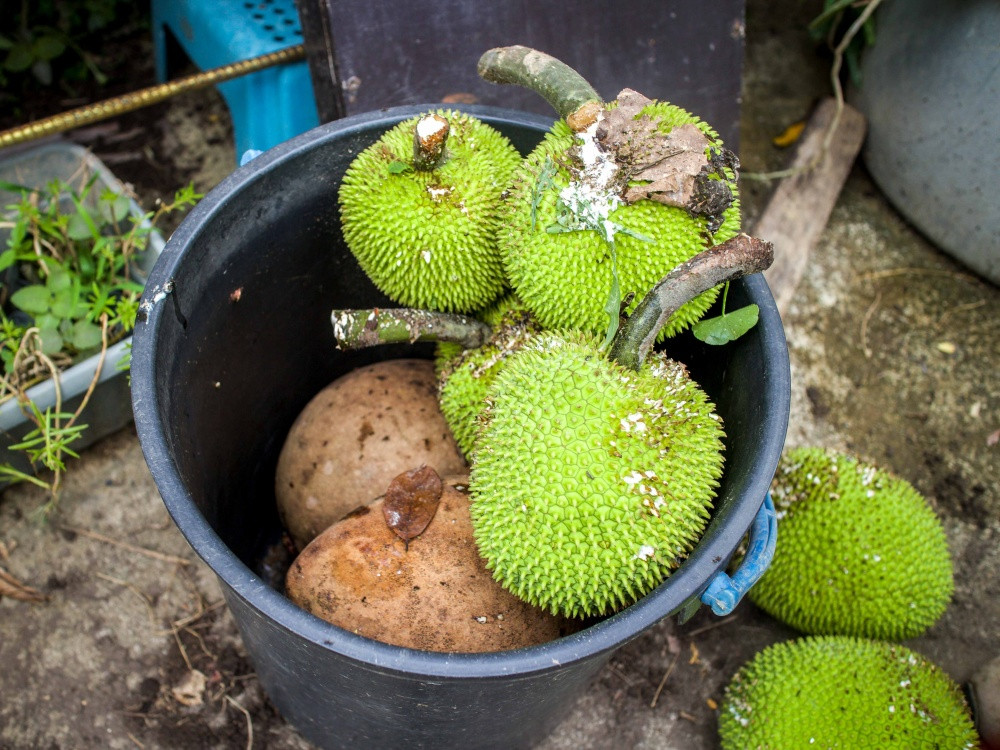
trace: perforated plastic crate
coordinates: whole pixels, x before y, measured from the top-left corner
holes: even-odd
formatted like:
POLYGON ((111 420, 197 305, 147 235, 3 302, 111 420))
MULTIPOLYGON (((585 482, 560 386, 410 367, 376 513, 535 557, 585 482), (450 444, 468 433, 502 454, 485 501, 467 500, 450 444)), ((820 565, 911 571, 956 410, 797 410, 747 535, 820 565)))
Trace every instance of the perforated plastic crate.
MULTIPOLYGON (((279 50, 302 42, 303 38, 298 14, 293 0, 152 0, 152 16, 156 71, 159 81, 167 80, 176 61, 171 56, 171 37, 199 69, 206 70, 279 50)), ((269 68, 219 84, 217 88, 227 103, 233 123, 237 162, 248 149, 264 150, 320 124, 306 61, 269 68)))

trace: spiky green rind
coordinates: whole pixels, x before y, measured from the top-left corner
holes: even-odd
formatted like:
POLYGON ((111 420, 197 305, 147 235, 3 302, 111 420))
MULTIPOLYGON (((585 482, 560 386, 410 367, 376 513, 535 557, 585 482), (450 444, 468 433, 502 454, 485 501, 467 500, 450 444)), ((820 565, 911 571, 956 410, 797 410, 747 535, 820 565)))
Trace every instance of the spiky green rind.
MULTIPOLYGON (((497 239, 511 285, 546 329, 576 329, 596 333, 607 330, 608 318, 605 309, 613 279, 611 252, 605 240, 594 230, 553 233, 546 230, 557 223, 559 193, 571 180, 566 152, 579 141, 563 120, 558 122, 515 172, 502 217, 497 239), (550 188, 539 192, 539 179, 548 158, 558 167, 550 188)), ((670 270, 710 246, 734 237, 740 229, 740 210, 738 198, 723 215, 725 219, 711 240, 707 232, 707 218, 693 216, 684 209, 646 200, 618 207, 608 217, 618 225, 654 241, 649 243, 619 231, 614 237, 616 258, 622 296, 634 291, 636 296, 628 311, 670 270)), ((717 297, 717 290, 708 291, 681 307, 659 334, 659 341, 684 330, 703 316, 717 297)), ((721 147, 717 134, 697 117, 673 105, 658 101, 641 112, 659 120, 664 132, 684 123, 693 123, 721 147)), ((735 177, 730 184, 736 195, 735 177)))
POLYGON ((520 598, 554 613, 574 617, 605 614, 634 602, 660 584, 696 544, 706 524, 722 470, 722 426, 709 401, 680 364, 654 353, 637 374, 600 355, 593 340, 581 334, 542 333, 536 336, 503 366, 490 392, 482 430, 474 452, 470 484, 473 501, 471 507, 476 543, 495 579, 520 598))
POLYGON ((440 409, 460 449, 466 457, 470 456, 480 428, 480 417, 484 409, 488 390, 506 361, 541 330, 530 313, 510 306, 495 324, 495 331, 489 342, 475 349, 461 351, 447 362, 436 366, 438 376, 440 409))
POLYGON ((979 747, 977 736, 959 687, 945 674, 922 656, 900 645, 841 636, 820 636, 779 643, 760 652, 736 674, 726 690, 720 713, 719 728, 722 750, 789 750, 793 748, 839 748, 854 750, 912 750, 916 748, 937 748, 944 750, 979 747))
POLYGON ((389 165, 412 165, 415 118, 399 124, 358 155, 347 171, 339 192, 344 239, 364 271, 379 289, 399 305, 451 312, 468 312, 486 306, 501 293, 505 285, 501 261, 495 243, 500 197, 521 157, 504 136, 472 116, 449 110, 438 110, 451 124, 444 163, 430 172, 410 168, 394 174, 389 165))
POLYGON ((902 640, 920 635, 942 615, 953 592, 953 568, 942 524, 924 499, 908 482, 850 456, 815 448, 800 448, 788 452, 781 458, 771 491, 779 517, 780 542, 769 570, 750 592, 751 599, 771 615, 804 632, 902 640))

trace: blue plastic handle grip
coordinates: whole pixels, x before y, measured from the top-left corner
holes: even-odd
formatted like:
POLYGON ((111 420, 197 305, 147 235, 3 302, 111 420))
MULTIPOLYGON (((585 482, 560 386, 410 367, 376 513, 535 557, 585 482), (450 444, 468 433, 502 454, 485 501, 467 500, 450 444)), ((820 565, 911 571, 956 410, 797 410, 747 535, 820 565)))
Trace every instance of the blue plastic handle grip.
POLYGON ((731 577, 724 571, 718 571, 701 596, 702 603, 709 605, 715 614, 721 616, 731 614, 748 590, 760 579, 772 562, 777 538, 777 522, 775 509, 771 496, 767 494, 751 526, 747 553, 739 567, 731 577))

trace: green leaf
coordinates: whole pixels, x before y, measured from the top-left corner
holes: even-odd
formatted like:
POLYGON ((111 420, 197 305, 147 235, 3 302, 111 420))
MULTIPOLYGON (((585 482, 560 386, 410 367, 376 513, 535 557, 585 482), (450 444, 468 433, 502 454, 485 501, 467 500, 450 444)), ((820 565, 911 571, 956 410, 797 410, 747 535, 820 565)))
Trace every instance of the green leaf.
POLYGON ((74 317, 75 308, 76 308, 74 296, 72 289, 66 288, 51 290, 51 297, 50 310, 53 315, 62 319, 66 319, 74 317))
POLYGON ((617 332, 620 323, 621 307, 621 293, 619 277, 617 269, 616 254, 613 241, 609 246, 612 263, 612 283, 608 298, 605 305, 604 310, 609 316, 606 336, 600 348, 605 351, 611 344, 617 332))
POLYGON ((58 291, 70 289, 72 285, 73 279, 70 273, 62 267, 57 265, 50 265, 49 274, 45 284, 51 291, 58 291))
POLYGON ((102 344, 102 333, 100 327, 82 319, 73 325, 70 344, 79 351, 83 351, 98 347, 102 344))
POLYGON ((9 249, 0 253, 0 272, 8 268, 16 262, 17 255, 14 249, 9 249))
POLYGON ((100 212, 103 218, 107 221, 116 223, 121 221, 129 214, 131 207, 131 202, 127 196, 111 193, 102 196, 99 206, 100 212))
POLYGON ((43 353, 49 355, 53 355, 62 350, 64 344, 63 339, 59 332, 54 328, 47 327, 39 329, 39 337, 41 341, 41 348, 43 353))
POLYGON ((701 320, 692 327, 692 333, 699 340, 711 345, 723 345, 740 337, 756 325, 759 315, 759 308, 755 303, 747 306, 713 318, 701 320))
POLYGON ((8 50, 14 46, 14 42, 10 38, 0 34, 0 50, 8 50))
POLYGON ((388 165, 388 172, 391 174, 400 174, 413 168, 412 166, 401 161, 395 160, 388 165))
POLYGON ((19 309, 30 314, 35 315, 47 312, 49 310, 52 300, 52 296, 50 290, 45 286, 36 284, 23 287, 12 294, 10 300, 19 309))
POLYGON ((48 35, 37 38, 32 47, 33 54, 37 59, 45 61, 51 60, 61 55, 65 50, 65 45, 63 41, 57 37, 52 35, 48 35))
POLYGON ((34 61, 31 47, 28 43, 22 42, 17 42, 11 47, 3 64, 4 69, 14 72, 18 72, 26 70, 31 67, 34 61))
POLYGON ((96 236, 96 230, 90 217, 77 213, 70 216, 67 225, 67 233, 70 239, 79 241, 91 239, 96 236))

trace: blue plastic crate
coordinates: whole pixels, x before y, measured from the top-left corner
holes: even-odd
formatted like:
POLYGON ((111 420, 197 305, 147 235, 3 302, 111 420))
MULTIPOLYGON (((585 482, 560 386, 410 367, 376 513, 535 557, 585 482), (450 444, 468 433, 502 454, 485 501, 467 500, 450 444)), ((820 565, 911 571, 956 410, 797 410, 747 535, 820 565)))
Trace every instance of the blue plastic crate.
MULTIPOLYGON (((193 63, 202 71, 276 51, 303 42, 303 36, 294 0, 152 0, 152 15, 156 73, 161 83, 169 78, 168 34, 174 38, 193 63)), ((237 160, 249 149, 264 150, 318 125, 319 121, 307 63, 301 61, 266 69, 219 84, 218 88, 229 108, 233 124, 237 160)))

